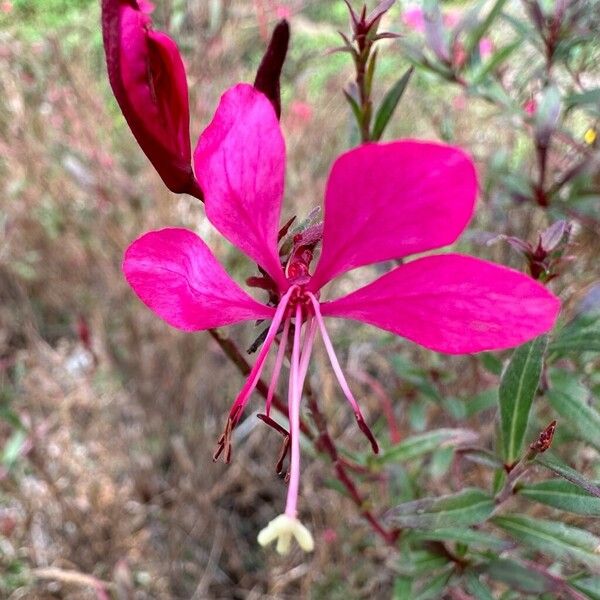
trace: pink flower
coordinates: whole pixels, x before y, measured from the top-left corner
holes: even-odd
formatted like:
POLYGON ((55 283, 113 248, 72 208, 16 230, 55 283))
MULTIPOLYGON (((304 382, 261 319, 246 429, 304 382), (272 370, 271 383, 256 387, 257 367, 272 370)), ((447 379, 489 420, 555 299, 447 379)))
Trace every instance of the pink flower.
POLYGON ((524 112, 528 115, 531 116, 536 113, 537 107, 537 102, 534 98, 530 98, 529 100, 524 103, 523 108, 524 112))
POLYGON ((492 40, 487 37, 483 37, 479 43, 479 53, 481 58, 483 59, 487 58, 492 55, 494 50, 494 46, 492 40))
POLYGON ((421 7, 415 6, 409 6, 402 14, 402 20, 406 26, 414 31, 421 32, 425 31, 425 24, 424 13, 421 7))
POLYGON ((281 261, 277 242, 284 185, 285 145, 273 107, 266 97, 247 84, 239 84, 224 94, 213 120, 198 140, 194 160, 205 197, 206 216, 219 232, 267 273, 276 288, 276 304, 270 307, 253 299, 229 277, 203 241, 193 232, 183 229, 166 229, 145 234, 127 249, 123 266, 126 279, 144 303, 170 325, 189 332, 251 320, 271 319, 268 333, 247 381, 233 404, 217 454, 230 454, 230 437, 262 373, 270 350, 281 333, 265 408, 268 416, 288 345, 292 345, 288 398, 291 447, 290 478, 285 512, 260 533, 259 540, 263 545, 277 539, 279 551, 286 552, 293 536, 305 550, 313 549, 312 537, 296 517, 300 470, 299 420, 302 391, 316 334, 320 334, 337 380, 361 428, 377 452, 377 446, 342 371, 326 328, 325 318, 339 317, 370 324, 436 351, 455 354, 514 347, 552 328, 559 310, 559 302, 545 287, 519 272, 482 260, 457 254, 431 255, 402 264, 368 285, 339 299, 325 301, 321 296, 323 287, 334 278, 361 266, 421 253, 453 243, 468 224, 473 212, 477 189, 475 169, 469 157, 457 148, 437 143, 407 140, 385 144, 368 144, 341 155, 333 166, 326 189, 323 230, 306 232, 307 245, 322 237, 322 251, 315 269, 311 269, 312 251, 302 246, 281 261))
POLYGON ((196 195, 200 194, 192 169, 189 118, 188 90, 185 69, 176 44, 166 34, 152 30, 150 14, 154 5, 147 0, 102 0, 102 17, 103 33, 109 79, 116 99, 137 141, 169 189, 175 192, 184 192, 196 195))
POLYGON ((276 15, 278 19, 284 19, 288 20, 291 19, 292 15, 292 11, 290 7, 284 4, 278 4, 276 8, 276 15))
MULTIPOLYGON (((406 8, 402 14, 402 19, 405 25, 410 29, 417 32, 425 32, 425 11, 419 6, 412 5, 406 8)), ((460 22, 461 16, 461 12, 454 10, 443 12, 442 21, 445 27, 452 29, 460 22)))
MULTIPOLYGON (((422 33, 426 32, 426 26, 425 13, 421 7, 417 6, 410 6, 402 13, 402 20, 406 26, 414 31, 422 33)), ((460 22, 462 15, 460 11, 454 10, 448 10, 442 14, 442 22, 444 26, 449 29, 454 29, 460 22)), ((494 47, 491 39, 487 37, 483 37, 479 43, 479 49, 480 57, 484 59, 490 56, 493 52, 494 47)), ((463 44, 459 44, 454 51, 455 53, 454 62, 460 66, 465 62, 466 56, 464 56, 464 48, 463 44)))
POLYGON ((297 100, 293 100, 290 105, 290 114, 301 123, 307 123, 312 120, 313 114, 313 110, 312 106, 308 103, 297 100))

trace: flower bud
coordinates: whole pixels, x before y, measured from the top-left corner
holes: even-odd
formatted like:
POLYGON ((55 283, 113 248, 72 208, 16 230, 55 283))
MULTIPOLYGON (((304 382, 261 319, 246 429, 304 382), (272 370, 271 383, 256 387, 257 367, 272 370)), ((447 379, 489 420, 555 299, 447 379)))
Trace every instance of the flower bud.
POLYGON ((152 29, 151 12, 154 6, 147 0, 102 0, 102 26, 109 80, 115 96, 125 118, 138 143, 169 189, 177 193, 189 193, 201 198, 201 193, 192 170, 189 124, 189 106, 187 82, 184 65, 176 45, 167 35, 152 29))

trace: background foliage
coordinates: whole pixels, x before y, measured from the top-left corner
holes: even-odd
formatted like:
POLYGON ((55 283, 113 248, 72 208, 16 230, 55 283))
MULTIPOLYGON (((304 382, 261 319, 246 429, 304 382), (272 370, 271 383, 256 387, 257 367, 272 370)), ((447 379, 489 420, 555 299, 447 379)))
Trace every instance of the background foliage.
MULTIPOLYGON (((97 3, 93 0, 17 0, 0 2, 0 438, 0 596, 10 598, 356 598, 435 599, 600 598, 600 462, 600 266, 600 181, 596 135, 600 113, 600 8, 596 1, 515 0, 425 4, 434 25, 414 32, 401 17, 407 5, 396 5, 381 26, 403 37, 381 42, 373 93, 376 106, 412 64, 416 69, 384 136, 439 138, 469 149, 477 161, 482 186, 477 218, 455 248, 533 273, 560 294, 564 307, 558 330, 513 352, 461 357, 441 356, 366 327, 338 325, 334 337, 384 450, 372 457, 339 395, 324 361, 317 360, 311 377, 331 433, 369 509, 386 527, 403 529, 392 549, 374 534, 344 490, 327 458, 306 442, 301 509, 318 539, 314 555, 282 558, 256 547, 256 533, 283 500, 286 488, 273 472, 280 441, 250 414, 237 431, 232 465, 213 464, 210 457, 227 409, 242 380, 208 336, 180 334, 157 321, 132 295, 119 272, 123 248, 144 230, 181 224, 198 230, 241 281, 248 267, 211 229, 195 200, 169 195, 137 147, 114 102, 105 76, 97 3), (558 423, 548 452, 539 436, 555 419, 558 423), (442 16, 454 11, 466 18, 450 27, 442 16), (491 53, 481 51, 484 37, 492 43, 491 53)), ((191 90, 192 130, 197 135, 210 118, 222 91, 237 81, 251 81, 277 16, 291 14, 292 44, 283 79, 283 121, 289 153, 285 216, 308 214, 320 201, 329 166, 337 153, 358 141, 358 129, 341 89, 352 95, 353 66, 347 54, 325 52, 341 44, 336 30, 348 31, 348 14, 343 2, 209 0, 158 0, 155 21, 176 38, 186 59, 191 90)), ((363 268, 344 281, 349 290, 376 274, 363 268)), ((245 348, 257 334, 249 325, 231 334, 245 348)))

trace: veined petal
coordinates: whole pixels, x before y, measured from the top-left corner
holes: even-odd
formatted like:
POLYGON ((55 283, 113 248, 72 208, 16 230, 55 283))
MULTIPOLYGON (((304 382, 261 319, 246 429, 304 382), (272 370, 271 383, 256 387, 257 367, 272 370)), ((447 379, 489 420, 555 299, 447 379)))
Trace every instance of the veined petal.
POLYGON ((369 285, 345 297, 321 305, 322 315, 347 318, 371 324, 402 336, 430 349, 450 354, 459 354, 502 349, 516 346, 552 329, 560 309, 560 301, 543 286, 529 277, 511 269, 475 258, 454 254, 449 254, 422 258, 398 267, 369 285))
POLYGON ((132 243, 126 252, 123 264, 123 271, 128 282, 138 296, 155 314, 174 327, 187 331, 194 331, 217 327, 247 320, 270 318, 274 315, 274 309, 256 302, 233 281, 218 262, 204 242, 194 232, 184 229, 171 228, 147 233, 132 243))
POLYGON ((239 84, 225 93, 222 98, 213 120, 200 137, 195 152, 195 170, 205 197, 206 216, 227 239, 264 268, 282 288, 287 289, 288 285, 281 268, 277 248, 277 238, 284 187, 285 159, 285 144, 274 109, 267 97, 249 85, 239 84))
POLYGON ((325 206, 325 218, 321 257, 310 285, 311 291, 316 291, 335 276, 360 266, 409 255, 444 246, 454 242, 463 230, 472 216, 477 190, 476 173, 471 159, 460 149, 438 143, 414 141, 409 140, 384 144, 367 144, 342 155, 333 166, 326 189, 325 206))

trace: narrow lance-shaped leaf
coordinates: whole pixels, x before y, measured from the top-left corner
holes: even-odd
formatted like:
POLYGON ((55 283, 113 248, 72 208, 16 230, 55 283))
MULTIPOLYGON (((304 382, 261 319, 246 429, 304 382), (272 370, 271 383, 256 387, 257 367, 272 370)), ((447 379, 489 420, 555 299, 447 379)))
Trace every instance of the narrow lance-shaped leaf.
POLYGON ((569 354, 577 357, 582 352, 600 352, 600 312, 593 313, 585 313, 578 316, 559 331, 551 344, 549 349, 552 353, 560 356, 569 354))
POLYGON ((589 391, 578 379, 576 375, 563 371, 556 370, 551 375, 552 386, 547 395, 551 405, 554 409, 564 420, 572 431, 581 439, 600 450, 600 412, 589 402, 591 395, 589 391))
POLYGON ((349 91, 343 90, 344 95, 347 101, 350 106, 359 130, 362 124, 363 117, 361 109, 358 103, 349 91))
POLYGON ((372 135, 372 139, 376 141, 380 140, 384 133, 407 87, 415 67, 410 67, 386 94, 376 114, 372 135))
POLYGON ((511 543, 498 537, 488 533, 472 529, 462 527, 460 528, 437 528, 431 531, 418 531, 408 532, 403 535, 403 539, 419 541, 430 541, 453 542, 485 549, 504 550, 511 546, 511 543))
POLYGON ((575 470, 553 457, 546 454, 542 455, 538 454, 534 461, 581 488, 596 498, 600 498, 600 487, 587 479, 575 470))
POLYGON ((512 560, 506 559, 495 559, 486 564, 481 565, 480 570, 493 580, 502 582, 508 585, 511 589, 522 591, 528 593, 542 593, 554 590, 553 580, 541 574, 526 568, 520 564, 512 560))
POLYGON ((466 444, 472 444, 478 440, 478 436, 473 430, 463 429, 442 428, 407 438, 399 444, 395 445, 379 455, 376 460, 383 463, 409 460, 433 451, 441 447, 454 447, 466 444))
POLYGON ((464 574, 465 586, 468 592, 477 600, 495 600, 488 586, 482 582, 474 571, 468 570, 464 574))
POLYGON ((519 494, 531 500, 562 510, 587 516, 600 516, 600 499, 582 489, 576 485, 567 481, 560 479, 556 479, 523 486, 517 489, 519 494))
POLYGON ((585 598, 589 598, 591 600, 600 600, 600 577, 579 577, 569 581, 570 586, 583 593, 585 598))
POLYGON ((586 565, 591 568, 600 568, 600 555, 598 551, 600 544, 600 538, 585 530, 567 525, 563 523, 532 518, 523 516, 512 515, 492 518, 493 523, 507 532, 515 539, 547 556, 551 556, 558 559, 569 559, 586 565))
POLYGON ((403 528, 413 528, 434 529, 439 527, 458 526, 467 526, 483 522, 491 515, 494 508, 494 503, 492 498, 480 489, 468 488, 456 494, 448 495, 435 498, 426 498, 402 504, 391 509, 386 515, 386 520, 396 526, 403 528))
POLYGON ((544 351, 547 345, 547 336, 540 336, 534 340, 516 349, 502 378, 499 393, 500 414, 502 435, 503 455, 507 464, 512 465, 521 455, 532 403, 538 387, 542 371, 544 351))

